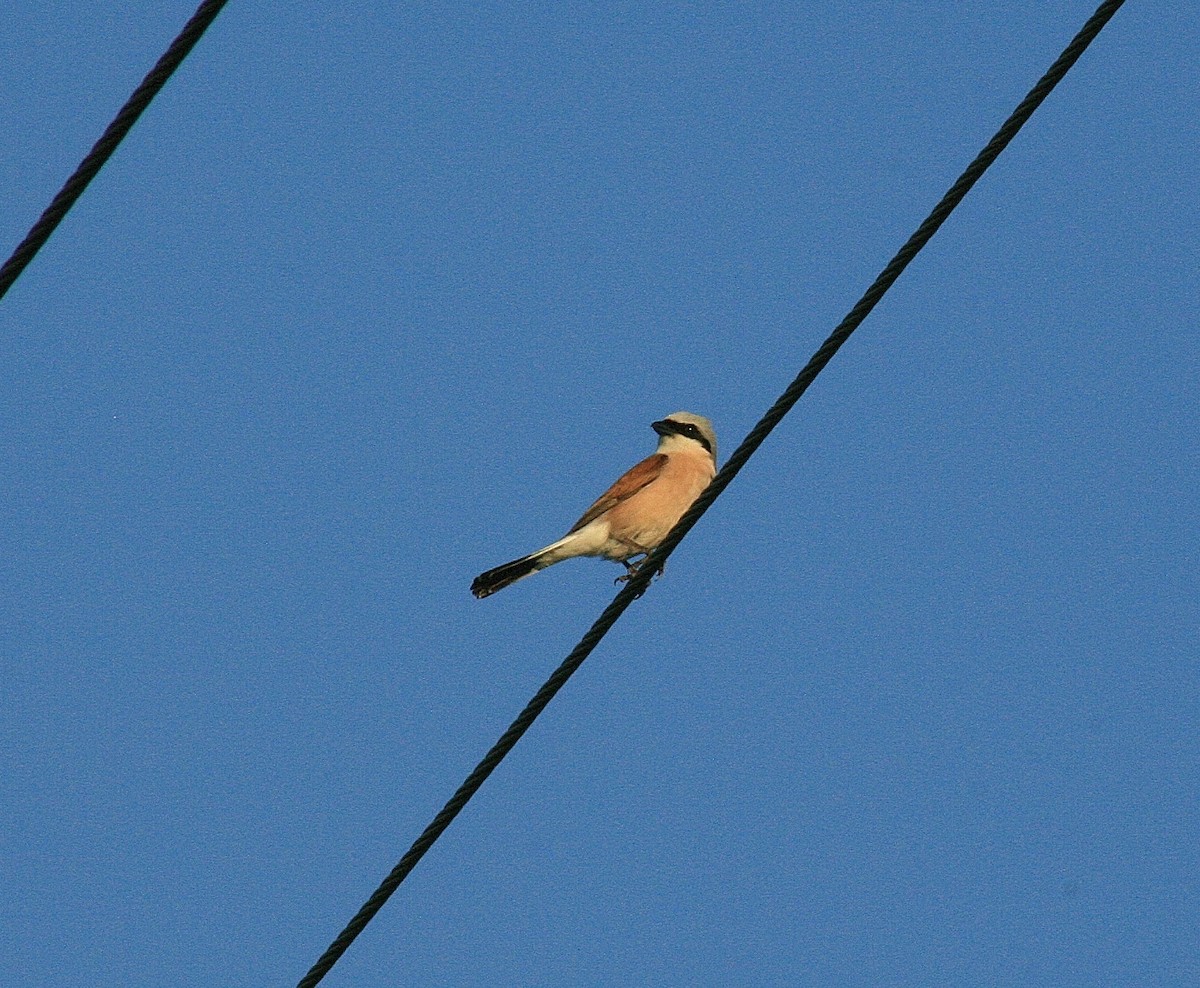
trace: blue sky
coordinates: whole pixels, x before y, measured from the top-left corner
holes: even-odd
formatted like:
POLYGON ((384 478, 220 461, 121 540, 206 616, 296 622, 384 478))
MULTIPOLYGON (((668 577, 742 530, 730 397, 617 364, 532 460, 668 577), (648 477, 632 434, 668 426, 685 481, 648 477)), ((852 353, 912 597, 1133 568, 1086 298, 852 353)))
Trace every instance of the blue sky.
MULTIPOLYGON (((0 968, 19 985, 294 985, 602 608, 620 568, 593 560, 564 564, 480 603, 466 589, 476 573, 555 539, 619 472, 654 448, 649 422, 679 408, 710 415, 729 452, 1091 13, 1091 1, 1016 4, 326 5, 231 3, 0 307, 0 656, 0 968)), ((1188 4, 1129 3, 866 323, 325 982, 330 985, 1180 985, 1200 980, 1197 406, 1199 13, 1188 4)), ((0 27, 0 243, 16 244, 194 8, 189 2, 63 3, 10 10, 0 27)))

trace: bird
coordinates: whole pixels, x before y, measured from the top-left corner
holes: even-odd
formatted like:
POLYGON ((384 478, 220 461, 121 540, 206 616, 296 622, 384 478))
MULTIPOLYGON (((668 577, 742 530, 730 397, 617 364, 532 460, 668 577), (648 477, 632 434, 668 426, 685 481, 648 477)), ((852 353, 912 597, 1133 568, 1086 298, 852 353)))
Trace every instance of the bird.
POLYGON ((471 593, 480 600, 536 572, 567 559, 582 556, 599 557, 622 563, 628 571, 616 581, 628 580, 647 556, 667 535, 716 474, 717 441, 711 421, 705 417, 687 412, 676 412, 650 424, 659 437, 657 451, 628 470, 590 506, 564 537, 534 552, 480 574, 471 585, 471 593), (642 555, 642 559, 637 565, 629 560, 642 555))

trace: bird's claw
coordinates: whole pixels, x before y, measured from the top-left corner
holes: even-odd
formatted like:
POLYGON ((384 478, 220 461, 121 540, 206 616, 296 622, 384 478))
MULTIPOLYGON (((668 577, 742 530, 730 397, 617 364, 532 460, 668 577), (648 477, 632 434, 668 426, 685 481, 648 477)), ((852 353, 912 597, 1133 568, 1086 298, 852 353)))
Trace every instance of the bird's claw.
MULTIPOLYGON (((626 566, 627 572, 615 578, 614 583, 618 585, 627 582, 639 573, 646 560, 644 559, 639 563, 635 564, 622 560, 622 564, 626 566)), ((655 580, 664 575, 665 569, 665 563, 658 565, 651 580, 655 580)))

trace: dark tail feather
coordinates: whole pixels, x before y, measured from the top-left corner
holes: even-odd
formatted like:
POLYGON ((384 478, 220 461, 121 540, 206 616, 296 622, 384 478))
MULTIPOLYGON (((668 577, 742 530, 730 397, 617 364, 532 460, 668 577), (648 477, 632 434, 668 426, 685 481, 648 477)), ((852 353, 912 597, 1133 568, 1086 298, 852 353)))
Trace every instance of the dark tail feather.
POLYGON ((482 599, 498 591, 544 567, 539 565, 540 553, 535 553, 494 568, 476 577, 471 586, 471 591, 476 598, 482 599))

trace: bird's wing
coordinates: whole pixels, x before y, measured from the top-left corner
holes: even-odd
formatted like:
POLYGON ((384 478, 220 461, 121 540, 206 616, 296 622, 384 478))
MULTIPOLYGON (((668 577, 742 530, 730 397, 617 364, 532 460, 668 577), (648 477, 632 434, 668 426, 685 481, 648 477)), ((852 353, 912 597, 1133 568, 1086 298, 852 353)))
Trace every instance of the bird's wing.
POLYGON ((655 453, 635 465, 619 478, 583 515, 567 534, 573 533, 587 525, 601 515, 654 481, 661 473, 669 457, 662 453, 655 453))

